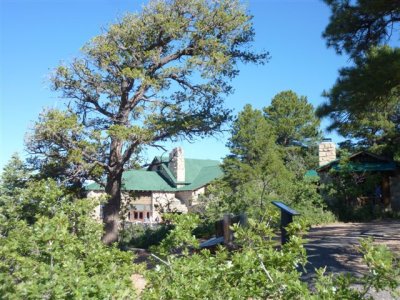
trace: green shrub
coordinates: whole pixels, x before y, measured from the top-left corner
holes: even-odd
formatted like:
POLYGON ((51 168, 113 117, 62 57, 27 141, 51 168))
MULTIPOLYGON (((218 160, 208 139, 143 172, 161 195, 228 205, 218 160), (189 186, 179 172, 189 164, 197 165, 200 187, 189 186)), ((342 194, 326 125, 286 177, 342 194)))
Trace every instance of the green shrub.
POLYGON ((121 248, 131 247, 147 249, 152 246, 159 245, 162 240, 166 237, 172 226, 165 224, 155 224, 151 225, 143 224, 138 224, 128 223, 130 224, 125 224, 124 229, 121 233, 120 238, 120 244, 119 242, 121 248))
POLYGON ((171 213, 163 215, 163 219, 169 223, 172 224, 173 228, 161 242, 158 246, 153 246, 150 251, 154 252, 163 257, 167 257, 170 253, 171 254, 189 253, 189 249, 198 248, 199 242, 193 234, 193 230, 199 225, 200 219, 198 215, 192 214, 174 214, 171 213))
MULTIPOLYGON (((301 280, 301 271, 307 261, 302 236, 305 224, 299 223, 292 223, 287 230, 291 236, 290 241, 281 247, 277 247, 275 228, 270 226, 270 222, 261 222, 250 219, 246 228, 234 225, 236 242, 239 246, 236 251, 228 251, 221 246, 214 255, 207 250, 203 250, 193 254, 182 252, 179 256, 169 255, 153 270, 147 272, 148 285, 142 295, 142 299, 267 299, 353 300, 370 299, 368 294, 373 287, 376 291, 385 290, 395 290, 399 285, 400 272, 399 263, 391 252, 384 246, 373 244, 372 240, 361 240, 360 250, 369 269, 368 273, 360 278, 354 276, 326 274, 324 268, 317 270, 317 278, 313 284, 313 288, 301 280), (361 288, 353 288, 354 283, 361 284, 361 288)), ((183 226, 179 225, 180 220, 175 220, 177 226, 172 230, 169 236, 169 244, 174 245, 181 244, 182 240, 188 241, 188 218, 183 221, 183 226)))
MULTIPOLYGON (((273 238, 274 230, 264 222, 256 222, 249 219, 250 227, 245 228, 234 225, 236 240, 242 246, 239 251, 229 252, 221 247, 214 256, 207 249, 190 255, 183 253, 179 256, 168 256, 166 261, 147 274, 149 283, 142 299, 267 299, 301 299, 301 296, 308 287, 299 280, 300 274, 297 268, 306 262, 306 256, 301 237, 295 237, 281 249, 276 249, 276 242, 273 238), (284 283, 288 283, 285 287, 284 283)), ((186 228, 177 225, 171 233, 170 244, 177 244, 172 241, 173 237, 181 238, 187 236, 186 228)))
POLYGON ((106 246, 100 241, 103 233, 102 224, 98 223, 91 215, 96 204, 92 199, 77 199, 73 201, 62 192, 52 180, 46 180, 29 185, 22 193, 23 197, 2 198, 0 209, 0 275, 0 294, 2 299, 121 299, 128 298, 135 294, 130 276, 140 267, 132 265, 133 257, 131 253, 119 251, 115 246, 106 246), (32 199, 34 209, 25 216, 25 209, 28 199, 32 199), (9 213, 13 211, 19 212, 17 216, 9 213))

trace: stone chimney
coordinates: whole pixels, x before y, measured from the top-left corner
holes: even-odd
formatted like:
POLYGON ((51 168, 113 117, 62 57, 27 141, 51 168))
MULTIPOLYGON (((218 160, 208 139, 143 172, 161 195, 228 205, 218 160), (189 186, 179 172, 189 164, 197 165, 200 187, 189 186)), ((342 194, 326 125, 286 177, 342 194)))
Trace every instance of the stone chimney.
POLYGON ((178 147, 173 149, 169 155, 169 161, 170 159, 169 167, 171 171, 175 177, 178 183, 179 182, 184 182, 185 180, 185 166, 184 153, 182 148, 178 147))
POLYGON ((319 166, 323 166, 336 159, 336 149, 335 145, 330 138, 325 138, 319 145, 319 166))

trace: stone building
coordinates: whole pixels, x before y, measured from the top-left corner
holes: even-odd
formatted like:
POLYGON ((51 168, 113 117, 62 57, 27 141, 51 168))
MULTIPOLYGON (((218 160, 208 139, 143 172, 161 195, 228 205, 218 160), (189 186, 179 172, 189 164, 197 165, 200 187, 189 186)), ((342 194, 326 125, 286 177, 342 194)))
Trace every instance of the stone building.
MULTIPOLYGON (((219 166, 219 161, 200 159, 188 159, 184 157, 183 149, 178 147, 172 150, 168 157, 155 157, 147 169, 137 170, 128 170, 123 173, 122 182, 122 210, 126 221, 133 222, 159 222, 162 218, 162 213, 167 212, 186 212, 198 204, 199 195, 204 194, 207 186, 210 182, 222 175, 222 171, 219 166)), ((85 188, 88 190, 88 197, 98 197, 105 194, 103 189, 98 184, 94 183, 85 188)), ((101 214, 101 207, 99 207, 96 213, 100 219, 101 214)))
MULTIPOLYGON (((379 174, 382 182, 376 187, 380 194, 378 203, 386 210, 390 210, 398 212, 400 211, 400 167, 395 161, 366 151, 360 151, 349 156, 343 170, 343 165, 340 164, 340 159, 336 159, 336 153, 335 144, 329 139, 325 139, 319 146, 319 166, 316 170, 321 181, 325 182, 329 181, 331 176, 334 176, 328 171, 333 170, 340 170, 353 173, 355 178, 359 177, 360 179, 375 174, 379 174)), ((372 202, 376 203, 377 199, 366 199, 369 197, 360 197, 372 202)), ((373 198, 377 197, 375 194, 373 198)))

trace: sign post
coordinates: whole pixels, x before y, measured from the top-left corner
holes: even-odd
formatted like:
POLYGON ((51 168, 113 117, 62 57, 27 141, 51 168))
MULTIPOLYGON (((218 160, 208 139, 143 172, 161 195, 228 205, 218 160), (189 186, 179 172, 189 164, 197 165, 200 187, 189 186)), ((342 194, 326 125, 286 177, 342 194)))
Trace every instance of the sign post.
POLYGON ((289 207, 283 203, 279 201, 272 201, 272 204, 278 207, 281 211, 281 222, 280 226, 281 232, 281 241, 282 245, 288 242, 289 241, 289 237, 286 228, 293 220, 293 216, 300 215, 300 213, 293 209, 289 207))

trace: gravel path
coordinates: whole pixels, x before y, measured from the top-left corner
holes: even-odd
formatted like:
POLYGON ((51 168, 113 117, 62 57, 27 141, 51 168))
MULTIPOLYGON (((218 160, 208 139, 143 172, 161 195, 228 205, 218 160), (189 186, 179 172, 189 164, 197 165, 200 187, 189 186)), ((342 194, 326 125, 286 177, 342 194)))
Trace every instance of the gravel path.
MULTIPOLYGON (((360 223, 336 223, 312 228, 307 236, 308 242, 306 246, 309 263, 306 268, 308 272, 302 277, 309 282, 315 277, 314 269, 317 268, 327 266, 327 272, 338 273, 350 273, 354 276, 360 276, 368 270, 362 262, 362 258, 357 249, 359 238, 373 237, 376 243, 387 245, 390 249, 400 256, 400 221, 378 221, 380 222, 360 223)), ((371 295, 376 299, 380 299, 384 300, 395 299, 387 292, 382 292, 378 293, 372 292, 371 295)))

